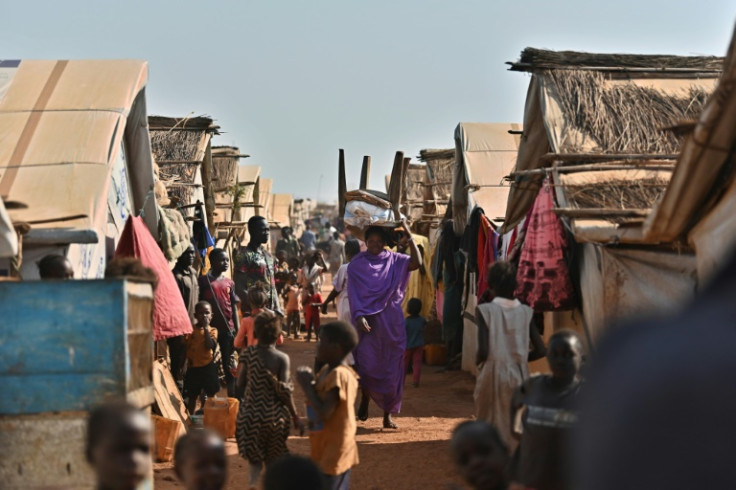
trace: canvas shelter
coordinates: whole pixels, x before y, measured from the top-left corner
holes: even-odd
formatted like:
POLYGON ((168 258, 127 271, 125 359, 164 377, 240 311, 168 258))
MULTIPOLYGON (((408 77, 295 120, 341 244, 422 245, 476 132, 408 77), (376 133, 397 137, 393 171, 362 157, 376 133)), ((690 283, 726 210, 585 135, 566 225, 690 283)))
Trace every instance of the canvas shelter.
POLYGON ((270 221, 270 242, 272 251, 275 253, 275 248, 278 241, 281 237, 281 229, 287 226, 291 226, 293 202, 292 194, 273 194, 271 200, 270 221))
POLYGON ((455 148, 449 149, 426 149, 420 150, 420 154, 417 158, 427 166, 428 184, 431 196, 425 207, 426 214, 425 219, 431 220, 437 227, 445 215, 451 194, 452 184, 452 178, 455 161, 455 148))
POLYGON ((501 222, 506 212, 506 204, 510 187, 503 179, 514 169, 520 140, 521 125, 513 123, 459 123, 455 131, 456 154, 452 182, 452 212, 456 234, 461 235, 471 212, 477 206, 483 208, 487 217, 495 222, 501 222))
POLYGON ((256 197, 258 193, 261 170, 261 166, 251 165, 241 165, 238 166, 238 185, 241 189, 240 201, 240 206, 238 211, 233 214, 233 221, 246 222, 255 215, 258 205, 256 202, 256 197))
POLYGON ((686 119, 697 117, 714 88, 721 71, 723 58, 557 52, 527 48, 518 62, 511 63, 511 70, 532 73, 524 113, 524 129, 514 170, 511 174, 512 185, 502 232, 510 231, 526 216, 546 177, 554 188, 556 209, 570 233, 579 289, 582 320, 574 326, 559 322, 554 326, 579 328, 583 324, 588 340, 593 341, 611 321, 643 312, 650 314, 674 308, 693 296, 696 285, 695 259, 687 247, 669 240, 653 240, 645 231, 643 225, 657 203, 668 190, 682 142, 680 135, 663 129, 686 119))
MULTIPOLYGON (((36 261, 48 253, 62 253, 70 259, 78 278, 102 277, 107 260, 113 255, 115 246, 129 215, 141 215, 153 237, 158 237, 158 214, 153 196, 154 177, 146 110, 145 90, 148 74, 147 62, 134 60, 2 60, 0 65, 0 196, 3 201, 21 204, 7 212, 11 222, 30 224, 30 231, 23 236, 23 258, 20 273, 26 279, 37 277, 36 261)), ((0 274, 11 274, 9 260, 0 259, 0 274)))

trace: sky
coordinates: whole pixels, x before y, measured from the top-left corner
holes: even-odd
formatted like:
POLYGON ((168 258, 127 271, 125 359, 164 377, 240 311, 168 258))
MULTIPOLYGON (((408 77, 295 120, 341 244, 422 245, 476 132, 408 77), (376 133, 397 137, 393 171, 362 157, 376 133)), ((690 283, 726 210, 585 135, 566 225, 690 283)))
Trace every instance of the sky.
POLYGON ((397 149, 414 159, 422 148, 452 148, 454 129, 459 122, 521 122, 529 75, 507 71, 506 61, 515 61, 524 47, 589 51, 692 55, 725 55, 736 21, 736 4, 727 0, 697 1, 623 0, 605 2, 586 0, 542 1, 436 0, 221 1, 1 0, 0 13, 7 20, 0 31, 0 59, 141 59, 149 61, 149 80, 146 91, 149 116, 210 115, 223 131, 212 143, 237 146, 251 157, 240 163, 261 165, 263 177, 274 178, 274 192, 336 202, 338 148, 345 148, 348 188, 357 188, 363 154, 372 156, 370 187, 382 190, 397 149))

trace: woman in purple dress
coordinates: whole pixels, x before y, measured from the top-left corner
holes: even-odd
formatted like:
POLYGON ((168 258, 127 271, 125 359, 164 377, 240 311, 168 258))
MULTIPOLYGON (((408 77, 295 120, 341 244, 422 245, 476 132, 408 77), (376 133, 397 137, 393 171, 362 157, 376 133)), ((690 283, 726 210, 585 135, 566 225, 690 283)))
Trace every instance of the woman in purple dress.
MULTIPOLYGON (((359 345, 353 352, 362 390, 362 398, 358 413, 359 420, 366 420, 368 416, 368 405, 371 398, 384 411, 383 426, 387 428, 397 428, 390 415, 400 411, 403 385, 403 354, 406 344, 406 336, 402 303, 410 272, 419 268, 421 261, 420 253, 412 238, 409 239, 411 256, 386 250, 387 230, 382 227, 374 226, 368 228, 365 234, 367 250, 355 256, 348 266, 348 293, 352 319, 359 333, 359 345)), ((403 232, 412 237, 406 222, 402 222, 403 232)))

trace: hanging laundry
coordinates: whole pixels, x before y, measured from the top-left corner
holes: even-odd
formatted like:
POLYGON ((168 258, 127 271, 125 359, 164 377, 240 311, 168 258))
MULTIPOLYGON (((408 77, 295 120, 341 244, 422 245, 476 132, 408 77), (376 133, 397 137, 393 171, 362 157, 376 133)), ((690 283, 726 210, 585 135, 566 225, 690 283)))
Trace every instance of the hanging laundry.
POLYGON ((547 179, 541 188, 527 219, 527 227, 517 273, 518 287, 516 293, 517 298, 537 311, 553 311, 569 309, 575 305, 575 295, 565 259, 565 253, 568 245, 567 238, 563 225, 558 216, 553 212, 554 204, 551 187, 547 179))

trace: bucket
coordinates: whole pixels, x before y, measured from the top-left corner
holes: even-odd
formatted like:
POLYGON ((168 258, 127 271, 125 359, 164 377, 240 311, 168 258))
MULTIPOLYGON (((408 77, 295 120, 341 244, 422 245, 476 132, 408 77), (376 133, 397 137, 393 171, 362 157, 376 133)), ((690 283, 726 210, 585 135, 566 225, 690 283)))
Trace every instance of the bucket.
POLYGON ((430 345, 425 345, 424 350, 425 360, 426 364, 432 366, 436 366, 445 365, 447 362, 447 350, 445 344, 428 344, 430 345))
POLYGON ((224 439, 228 438, 229 430, 229 403, 227 398, 214 397, 206 400, 204 408, 204 426, 211 429, 219 434, 224 439))
POLYGON ((174 452, 174 448, 180 432, 183 427, 181 421, 170 419, 156 415, 151 415, 154 424, 155 432, 155 450, 157 462, 169 462, 173 460, 174 452))
POLYGON ((236 428, 236 424, 240 403, 238 399, 234 398, 227 398, 228 404, 228 438, 235 438, 236 428))

